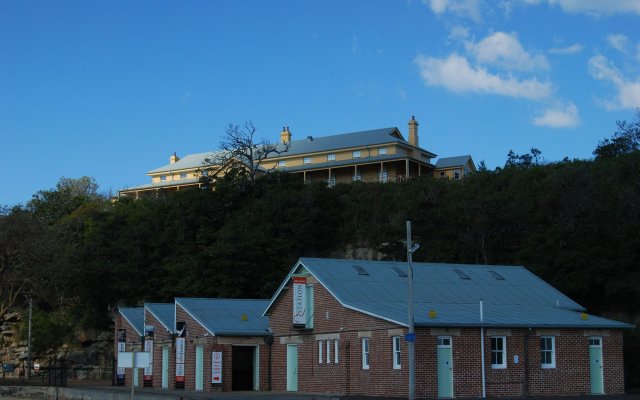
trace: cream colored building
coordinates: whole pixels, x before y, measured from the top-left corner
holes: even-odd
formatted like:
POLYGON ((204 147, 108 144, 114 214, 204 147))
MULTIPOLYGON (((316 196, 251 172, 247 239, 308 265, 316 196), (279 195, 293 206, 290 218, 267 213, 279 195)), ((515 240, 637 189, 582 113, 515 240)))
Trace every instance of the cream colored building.
MULTIPOLYGON (((408 123, 408 139, 395 127, 385 128, 320 137, 307 136, 303 139, 293 140, 293 135, 288 127, 284 127, 280 135, 279 153, 274 153, 262 162, 261 167, 264 171, 282 171, 298 175, 305 182, 326 182, 329 186, 356 181, 371 182, 392 182, 422 176, 449 176, 454 179, 452 162, 447 162, 442 170, 445 174, 441 175, 437 165, 432 164, 436 154, 419 146, 418 123, 413 116, 408 123)), ((205 161, 215 159, 219 153, 210 152, 188 155, 180 159, 175 153, 170 157, 169 164, 152 170, 147 173, 151 178, 151 183, 120 190, 119 195, 137 197, 181 190, 185 188, 200 187, 199 178, 199 170, 205 165, 205 161)), ((470 156, 463 156, 468 158, 462 166, 456 166, 463 172, 461 177, 476 169, 470 156)), ((453 157, 448 160, 461 159, 463 157, 453 157)))

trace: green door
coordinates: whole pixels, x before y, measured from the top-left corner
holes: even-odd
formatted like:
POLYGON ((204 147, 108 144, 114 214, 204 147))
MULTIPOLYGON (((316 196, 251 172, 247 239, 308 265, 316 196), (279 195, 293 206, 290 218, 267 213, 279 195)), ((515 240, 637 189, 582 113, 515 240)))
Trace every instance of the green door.
POLYGON ((203 390, 204 366, 204 347, 200 345, 196 347, 196 357, 195 380, 195 390, 199 391, 203 390))
POLYGON ((167 347, 163 347, 162 350, 162 388, 164 389, 168 389, 169 364, 169 348, 167 347))
POLYGON ((298 350, 297 345, 293 344, 289 344, 287 347, 287 391, 298 391, 298 350))
POLYGON ((604 394, 603 371, 602 348, 602 337, 589 337, 590 376, 591 394, 604 394))
POLYGON ((438 388, 438 398, 453 398, 453 375, 452 352, 452 338, 449 336, 439 336, 437 339, 437 366, 438 388))

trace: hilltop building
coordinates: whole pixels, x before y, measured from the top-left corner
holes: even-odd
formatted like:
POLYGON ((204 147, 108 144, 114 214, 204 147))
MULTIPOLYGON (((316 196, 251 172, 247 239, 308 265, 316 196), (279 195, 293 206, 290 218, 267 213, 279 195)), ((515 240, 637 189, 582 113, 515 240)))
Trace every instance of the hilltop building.
MULTIPOLYGON (((274 170, 296 174, 305 182, 325 182, 332 186, 338 183, 346 183, 354 181, 377 182, 389 182, 421 176, 435 176, 459 179, 476 170, 471 156, 444 158, 434 165, 436 154, 419 146, 418 123, 413 116, 408 123, 408 140, 394 127, 320 137, 308 136, 304 139, 294 140, 289 127, 284 127, 280 135, 280 152, 272 154, 260 164, 264 172, 274 170)), ((120 196, 137 197, 181 190, 187 188, 200 187, 198 170, 205 166, 205 160, 216 159, 217 152, 208 152, 188 155, 180 159, 175 153, 169 158, 169 164, 152 170, 147 173, 151 178, 151 183, 119 190, 120 196)))

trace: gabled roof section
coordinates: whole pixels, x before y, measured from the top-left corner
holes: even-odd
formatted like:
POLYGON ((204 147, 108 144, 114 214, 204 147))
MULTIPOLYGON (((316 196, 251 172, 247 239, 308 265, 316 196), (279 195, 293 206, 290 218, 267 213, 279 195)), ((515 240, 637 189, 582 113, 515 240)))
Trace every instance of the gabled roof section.
POLYGON ((187 155, 174 163, 170 163, 161 167, 152 170, 147 173, 149 175, 172 172, 170 171, 190 170, 202 168, 206 159, 214 160, 221 155, 222 151, 212 151, 210 152, 191 154, 187 155))
MULTIPOLYGON (((279 149, 283 152, 270 155, 269 158, 274 158, 298 155, 318 152, 337 151, 341 149, 397 143, 412 147, 403 137, 396 127, 378 129, 341 134, 317 137, 309 137, 305 139, 298 140, 294 140, 289 143, 289 148, 284 151, 284 145, 279 143, 279 149)), ((419 149, 429 155, 434 158, 436 155, 424 149, 419 149)))
POLYGON ((261 336, 268 335, 269 329, 269 318, 262 316, 262 312, 268 304, 268 300, 230 299, 184 298, 175 298, 176 304, 183 308, 188 314, 208 331, 211 335, 218 336, 261 336))
MULTIPOLYGON (((415 324, 419 326, 507 326, 540 327, 625 328, 631 325, 593 316, 582 319, 581 314, 584 308, 521 266, 472 265, 458 264, 413 263, 415 324), (480 299, 484 304, 484 322, 480 323, 479 312, 480 299), (429 318, 429 310, 436 311, 436 317, 429 318), (498 280, 495 273, 504 278, 498 280)), ((407 262, 394 262, 308 258, 301 257, 271 300, 264 314, 266 315, 284 287, 295 273, 307 272, 314 276, 343 306, 379 318, 407 326, 407 299, 408 279, 397 271, 407 271, 407 262)))
POLYGON ((436 168, 445 168, 464 167, 470 162, 475 166, 470 155, 465 155, 463 156, 449 157, 443 158, 439 158, 435 165, 436 168))
POLYGON ((119 308, 118 311, 139 335, 142 336, 144 329, 144 307, 137 307, 135 308, 119 308))
POLYGON ((175 310, 175 305, 171 303, 145 303, 145 313, 147 312, 154 316, 169 332, 174 332, 175 310))

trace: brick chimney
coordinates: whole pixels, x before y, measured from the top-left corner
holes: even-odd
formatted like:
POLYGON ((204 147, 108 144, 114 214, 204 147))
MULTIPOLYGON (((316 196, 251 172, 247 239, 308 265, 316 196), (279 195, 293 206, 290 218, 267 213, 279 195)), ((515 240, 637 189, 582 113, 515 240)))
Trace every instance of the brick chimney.
POLYGON ((281 142, 285 144, 286 144, 292 141, 291 140, 292 135, 290 131, 288 125, 287 127, 283 127, 280 137, 281 142))
POLYGON ((412 146, 419 147, 418 128, 419 123, 415 120, 415 116, 412 116, 410 121, 408 122, 409 136, 408 141, 412 146))
POLYGON ((170 155, 170 164, 173 164, 180 160, 180 158, 176 155, 175 151, 171 157, 170 155))

